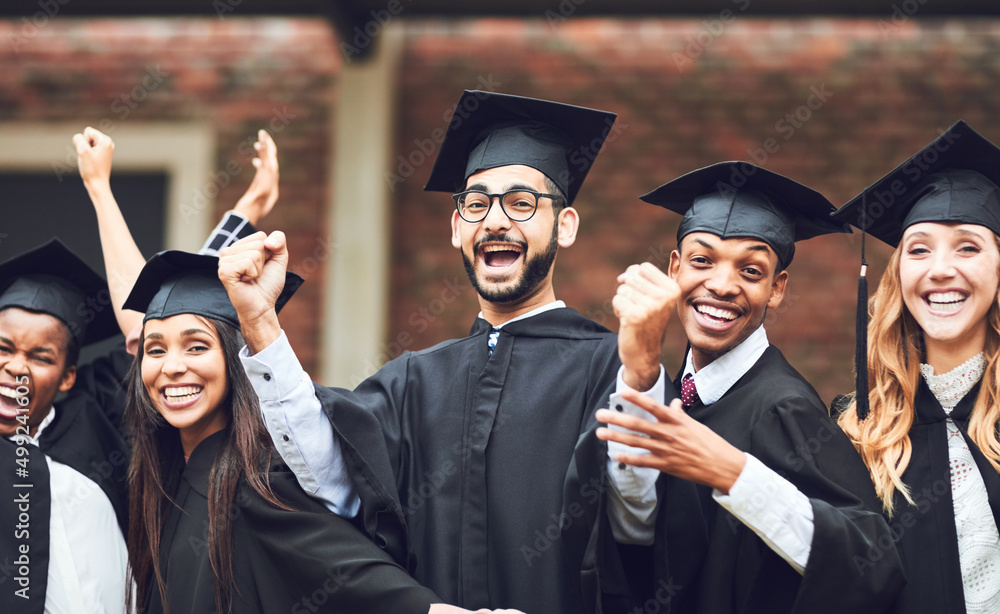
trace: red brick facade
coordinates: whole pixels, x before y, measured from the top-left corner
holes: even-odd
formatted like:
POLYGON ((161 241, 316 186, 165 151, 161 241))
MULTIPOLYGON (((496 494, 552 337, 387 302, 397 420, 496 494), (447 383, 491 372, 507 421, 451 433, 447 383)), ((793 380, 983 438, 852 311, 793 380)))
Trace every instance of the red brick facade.
MULTIPOLYGON (((912 153, 959 117, 999 143, 1000 127, 992 118, 1000 103, 1000 21, 758 20, 734 14, 697 20, 482 20, 408 23, 399 80, 396 159, 386 173, 394 194, 391 319, 384 356, 465 334, 478 308, 457 253, 450 245, 448 196, 423 192, 441 132, 462 89, 487 88, 614 110, 620 118, 577 201, 583 222, 577 244, 559 255, 556 278, 556 295, 585 314, 616 328, 609 302, 617 275, 629 264, 647 259, 663 266, 673 245, 678 216, 639 201, 637 196, 689 170, 728 158, 755 161, 814 187, 839 205, 912 153)), ((22 22, 0 22, 0 121, 77 121, 81 123, 209 119, 217 128, 219 169, 235 158, 250 169, 238 150, 242 141, 281 114, 275 133, 282 164, 281 202, 264 228, 285 230, 292 240, 292 268, 311 269, 310 281, 282 319, 308 370, 317 365, 322 267, 330 247, 326 237, 330 123, 341 60, 339 43, 323 21, 226 18, 219 20, 53 21, 27 37, 22 22), (133 108, 124 100, 153 66, 168 75, 133 108)), ((859 245, 853 237, 825 237, 801 244, 792 267, 786 304, 768 316, 769 337, 827 398, 850 387, 854 301, 859 245)), ((679 326, 669 329, 665 364, 676 370, 684 344, 679 326)), ((247 171, 223 188, 217 203, 233 203, 250 179, 247 171)), ((872 244, 873 289, 889 250, 872 244)))

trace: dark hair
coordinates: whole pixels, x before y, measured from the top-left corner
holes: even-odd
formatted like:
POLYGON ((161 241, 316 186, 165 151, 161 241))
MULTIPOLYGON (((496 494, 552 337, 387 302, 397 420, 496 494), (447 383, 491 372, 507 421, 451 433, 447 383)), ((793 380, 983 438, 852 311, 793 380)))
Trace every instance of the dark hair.
MULTIPOLYGON (((164 607, 168 611, 165 579, 160 565, 161 535, 184 465, 184 457, 178 429, 169 425, 156 409, 146 391, 141 374, 143 347, 142 343, 129 373, 125 419, 133 449, 128 475, 129 485, 129 515, 128 552, 130 575, 135 582, 135 595, 130 581, 126 596, 129 607, 135 601, 141 610, 145 606, 154 587, 159 591, 164 607)), ((208 505, 209 519, 208 550, 216 588, 216 610, 221 613, 231 611, 234 580, 232 568, 232 508, 239 481, 243 476, 251 488, 276 507, 287 510, 270 489, 265 471, 273 451, 270 438, 261 418, 258 399, 238 358, 238 354, 244 343, 240 331, 222 320, 195 316, 214 327, 223 352, 230 392, 222 402, 229 415, 228 433, 215 458, 210 475, 208 505)))
POLYGON ((544 177, 546 191, 550 194, 558 195, 558 198, 553 199, 553 211, 557 214, 566 206, 567 200, 564 192, 554 181, 547 176, 544 177))

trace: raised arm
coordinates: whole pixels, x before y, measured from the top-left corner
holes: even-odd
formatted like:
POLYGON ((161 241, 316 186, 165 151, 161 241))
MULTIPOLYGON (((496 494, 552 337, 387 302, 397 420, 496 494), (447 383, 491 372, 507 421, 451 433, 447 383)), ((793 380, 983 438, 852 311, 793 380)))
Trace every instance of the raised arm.
MULTIPOLYGON (((87 127, 83 132, 74 135, 73 142, 77 150, 79 172, 95 209, 113 307, 121 330, 127 337, 141 325, 142 314, 123 310, 122 306, 146 260, 136 245, 110 187, 110 181, 114 144, 110 137, 91 127, 87 127)), ((279 175, 276 146, 266 131, 260 130, 254 147, 259 157, 252 159, 256 171, 253 180, 232 211, 228 212, 207 240, 201 252, 214 254, 239 239, 256 232, 254 226, 272 210, 277 200, 279 175)))
POLYGON ((73 136, 73 140, 78 156, 78 168, 97 215, 99 231, 112 304, 120 328, 125 336, 141 323, 142 314, 121 309, 146 260, 136 245, 110 188, 110 177, 114 147, 114 143, 110 137, 91 127, 87 127, 84 131, 73 136))

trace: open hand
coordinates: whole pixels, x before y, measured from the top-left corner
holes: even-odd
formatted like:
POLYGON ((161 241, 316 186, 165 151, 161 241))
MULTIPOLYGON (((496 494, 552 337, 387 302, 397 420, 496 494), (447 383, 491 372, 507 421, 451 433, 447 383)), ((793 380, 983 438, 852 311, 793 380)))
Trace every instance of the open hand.
POLYGON ((635 433, 616 431, 606 428, 598 428, 596 434, 599 439, 618 442, 630 446, 649 450, 650 454, 638 455, 619 453, 616 460, 637 467, 650 467, 685 480, 712 487, 727 495, 745 465, 745 454, 706 426, 687 415, 683 410, 679 399, 674 399, 668 407, 634 391, 624 391, 621 397, 647 411, 656 418, 656 422, 604 409, 596 411, 596 418, 603 423, 620 426, 635 433))
POLYGON ((254 145, 257 155, 252 162, 256 170, 254 177, 246 192, 237 203, 233 210, 249 220, 255 226, 272 210, 278 198, 279 171, 276 146, 268 132, 262 129, 258 133, 258 140, 254 145))

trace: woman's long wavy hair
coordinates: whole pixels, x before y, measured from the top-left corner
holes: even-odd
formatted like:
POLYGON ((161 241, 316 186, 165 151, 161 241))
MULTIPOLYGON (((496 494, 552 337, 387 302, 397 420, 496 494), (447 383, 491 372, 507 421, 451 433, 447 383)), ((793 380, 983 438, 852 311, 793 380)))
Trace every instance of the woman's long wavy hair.
MULTIPOLYGON (((855 399, 837 420, 858 450, 869 470, 877 493, 887 514, 893 515, 895 492, 899 492, 910 504, 914 503, 909 489, 901 478, 911 459, 912 449, 909 432, 914 420, 916 393, 920 376, 920 363, 924 356, 923 331, 903 303, 899 267, 902 247, 898 247, 892 255, 876 292, 869 303, 868 352, 868 368, 870 413, 864 421, 858 422, 855 399)), ((996 470, 1000 473, 1000 297, 995 296, 987 315, 987 330, 984 351, 987 364, 978 396, 970 418, 969 435, 996 470)), ((994 236, 996 244, 1000 249, 1000 238, 994 236)))
MULTIPOLYGON (((130 576, 135 582, 135 588, 129 583, 127 602, 145 608, 152 590, 158 590, 165 610, 169 611, 163 570, 160 563, 162 530, 170 508, 185 462, 178 429, 168 424, 156 409, 145 388, 141 374, 144 347, 141 342, 130 372, 125 419, 133 449, 129 472, 129 517, 128 548, 130 576)), ((216 330, 225 359, 226 376, 230 386, 229 394, 222 402, 228 414, 228 435, 218 451, 211 470, 208 503, 209 520, 208 550, 216 588, 216 611, 231 612, 234 581, 232 532, 233 506, 239 480, 243 476, 251 488, 276 507, 287 509, 274 495, 267 481, 267 457, 262 456, 261 450, 271 452, 271 441, 259 412, 259 401, 237 356, 244 342, 238 329, 221 320, 195 316, 216 330)))

